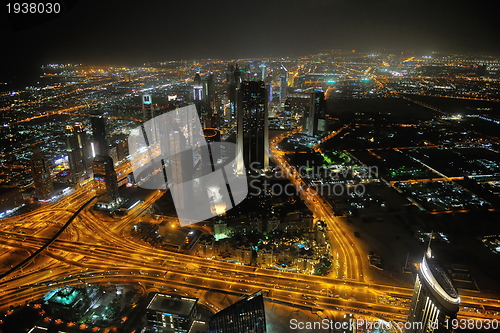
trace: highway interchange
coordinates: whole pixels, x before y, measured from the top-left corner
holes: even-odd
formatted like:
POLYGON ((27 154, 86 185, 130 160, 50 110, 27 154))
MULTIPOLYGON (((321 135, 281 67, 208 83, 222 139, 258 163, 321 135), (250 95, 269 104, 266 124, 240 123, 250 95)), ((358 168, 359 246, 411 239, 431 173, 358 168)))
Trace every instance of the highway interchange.
MULTIPOLYGON (((2 220, 0 232, 0 262, 16 251, 31 255, 51 238, 58 229, 84 204, 88 204, 61 235, 45 250, 22 267, 0 279, 0 309, 6 309, 11 305, 22 304, 26 301, 39 298, 49 290, 64 285, 90 283, 100 283, 139 284, 145 293, 152 291, 197 291, 195 295, 215 311, 220 308, 204 298, 212 292, 236 294, 248 294, 262 289, 268 299, 328 315, 344 311, 398 321, 405 321, 412 289, 368 282, 369 267, 353 238, 348 236, 342 221, 335 217, 329 204, 311 188, 307 187, 276 146, 286 135, 280 135, 271 141, 271 154, 278 165, 283 168, 316 218, 325 221, 327 225, 327 238, 337 258, 335 270, 327 277, 291 273, 240 265, 157 249, 130 236, 131 227, 143 217, 151 205, 163 195, 164 191, 153 191, 146 200, 137 206, 125 217, 112 217, 92 210, 95 194, 92 181, 82 184, 72 192, 55 202, 45 205, 34 211, 2 220)), ((499 300, 471 295, 462 295, 460 318, 500 318, 500 304, 499 300), (499 310, 497 314, 484 314, 476 311, 485 307, 499 310)), ((125 175, 131 171, 131 162, 127 161, 117 166, 117 174, 125 175)), ((146 157, 140 156, 136 161, 146 157)))

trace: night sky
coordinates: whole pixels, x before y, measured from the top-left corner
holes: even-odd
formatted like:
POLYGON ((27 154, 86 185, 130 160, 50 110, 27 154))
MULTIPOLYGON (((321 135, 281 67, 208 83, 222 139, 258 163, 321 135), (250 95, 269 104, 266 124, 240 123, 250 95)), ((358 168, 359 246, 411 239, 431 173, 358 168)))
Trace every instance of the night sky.
POLYGON ((2 10, 2 60, 0 79, 4 79, 23 65, 25 71, 43 64, 76 62, 90 64, 139 65, 148 61, 205 58, 234 58, 303 55, 334 49, 352 49, 370 51, 386 49, 401 51, 443 51, 477 53, 500 53, 499 22, 493 1, 469 1, 466 6, 454 1, 442 0, 308 0, 198 1, 144 0, 96 1, 92 0, 74 1, 66 0, 68 8, 75 2, 74 8, 52 20, 27 29, 33 20, 33 14, 11 14, 9 20, 4 4, 2 10))

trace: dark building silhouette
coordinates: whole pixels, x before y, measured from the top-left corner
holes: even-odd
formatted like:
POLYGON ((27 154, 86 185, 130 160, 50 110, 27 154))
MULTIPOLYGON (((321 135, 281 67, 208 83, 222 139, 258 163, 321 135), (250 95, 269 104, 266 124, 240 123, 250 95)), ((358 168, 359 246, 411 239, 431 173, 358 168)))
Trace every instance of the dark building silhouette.
POLYGON ((115 171, 112 158, 109 156, 96 156, 93 163, 94 180, 96 181, 96 193, 99 197, 97 206, 100 208, 109 209, 116 207, 121 201, 118 188, 116 172, 115 171))
POLYGON ((105 119, 99 116, 91 117, 92 133, 93 133, 94 149, 95 156, 99 155, 102 156, 108 156, 108 145, 106 137, 105 119))
POLYGON ((77 124, 71 126, 71 125, 66 126, 65 134, 66 136, 66 146, 68 154, 69 163, 72 175, 72 182, 77 184, 79 180, 87 175, 89 167, 89 163, 87 155, 87 147, 88 143, 86 134, 82 125, 77 123, 77 124))
POLYGON ((94 179, 96 182, 96 194, 98 197, 97 207, 103 209, 111 209, 115 208, 120 204, 122 200, 119 196, 118 184, 113 159, 109 156, 108 149, 108 144, 106 139, 105 122, 104 118, 98 117, 94 117, 92 120, 92 127, 94 140, 96 145, 95 149, 96 155, 93 162, 93 171, 94 179))
POLYGON ((264 81, 242 81, 238 96, 237 139, 237 143, 239 147, 243 147, 243 158, 245 166, 247 170, 251 169, 251 165, 258 168, 263 168, 269 166, 269 158, 268 154, 269 148, 268 117, 268 91, 264 81))
POLYGON ((210 318, 209 323, 209 333, 226 333, 230 332, 247 333, 266 333, 266 322, 263 296, 260 291, 241 300, 217 313, 210 318))
POLYGON ((315 91, 310 94, 310 97, 307 111, 304 115, 303 120, 303 132, 307 133, 310 136, 314 136, 325 132, 325 114, 326 102, 324 97, 324 93, 320 91, 315 91))
MULTIPOLYGON (((203 91, 203 86, 201 78, 199 73, 196 73, 195 78, 194 76, 193 93, 193 100, 197 106, 201 106, 203 99, 204 92, 203 91)), ((200 111, 198 108, 198 112, 200 111)))
POLYGON ((41 152, 40 149, 36 148, 30 162, 31 168, 31 173, 33 178, 35 189, 35 195, 38 200, 48 200, 53 196, 54 190, 50 172, 49 164, 41 152))
POLYGON ((434 258, 429 247, 419 267, 408 317, 408 326, 411 322, 411 328, 405 330, 406 333, 413 333, 434 332, 438 333, 448 332, 452 332, 452 320, 455 319, 459 308, 460 299, 457 292, 447 271, 438 260, 434 258))

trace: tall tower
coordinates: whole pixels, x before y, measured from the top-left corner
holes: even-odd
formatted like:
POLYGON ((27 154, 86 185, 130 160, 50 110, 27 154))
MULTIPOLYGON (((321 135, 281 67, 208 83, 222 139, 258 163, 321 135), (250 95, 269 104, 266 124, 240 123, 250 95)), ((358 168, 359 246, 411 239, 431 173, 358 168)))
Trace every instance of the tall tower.
POLYGON ((261 70, 261 80, 264 81, 266 79, 267 75, 267 69, 265 63, 262 63, 259 67, 261 70))
POLYGON ((406 330, 405 333, 444 332, 452 332, 452 320, 455 319, 459 308, 460 299, 449 275, 445 268, 434 257, 429 246, 427 251, 423 258, 418 270, 418 274, 416 278, 413 295, 409 311, 408 322, 412 323, 411 328, 406 330))
POLYGON ((97 149, 95 149, 96 153, 93 163, 93 169, 94 179, 97 185, 97 195, 99 196, 97 205, 99 208, 110 209, 115 208, 121 201, 119 195, 116 172, 115 172, 113 160, 109 155, 108 150, 108 146, 106 138, 105 123, 104 118, 98 117, 94 117, 92 120, 92 127, 94 140, 96 143, 97 149))
POLYGON ((280 102, 283 103, 286 99, 288 83, 288 70, 282 64, 281 66, 280 85, 280 102))
POLYGON ((34 182, 35 188, 35 194, 38 200, 42 200, 43 201, 48 200, 52 197, 54 190, 50 173, 50 169, 47 161, 42 155, 40 149, 36 148, 34 152, 33 156, 30 162, 31 166, 31 171, 34 182))
POLYGON ((201 103, 203 99, 203 87, 201 78, 198 72, 196 75, 195 74, 193 89, 194 87, 193 98, 193 99, 196 105, 196 103, 202 104, 201 103))
POLYGON ((94 157, 99 155, 102 156, 108 156, 108 145, 106 137, 105 119, 99 116, 91 118, 92 131, 94 144, 94 157))
POLYGON ((228 97, 230 108, 229 112, 226 115, 226 120, 231 120, 232 118, 237 116, 236 111, 238 103, 237 98, 238 100, 238 91, 240 87, 241 83, 241 72, 238 65, 234 66, 230 65, 226 74, 227 75, 228 97))
POLYGON ((144 94, 143 96, 142 94, 142 103, 143 117, 144 121, 151 120, 154 116, 154 110, 152 102, 152 96, 148 94, 144 94))
POLYGON ((218 115, 217 110, 217 100, 215 80, 215 75, 212 73, 210 73, 203 82, 204 84, 204 107, 206 111, 205 128, 210 128, 219 126, 218 115))
POLYGON ((94 180, 96 181, 97 185, 98 204, 97 204, 99 208, 109 209, 114 208, 121 202, 118 189, 117 178, 113 163, 113 159, 109 156, 98 156, 94 159, 93 166, 94 180))
POLYGON ((72 183, 78 183, 79 179, 87 175, 89 166, 87 160, 86 152, 87 142, 86 134, 81 124, 77 123, 74 126, 68 125, 65 130, 67 148, 69 163, 72 174, 72 183))
POLYGON ((324 93, 320 91, 316 91, 311 93, 307 112, 304 116, 303 128, 303 132, 310 136, 314 136, 324 131, 325 123, 324 117, 325 109, 325 104, 324 93), (320 122, 320 118, 321 120, 322 126, 319 126, 320 122))
POLYGON ((263 297, 260 291, 259 291, 240 300, 228 307, 213 315, 209 321, 209 333, 242 332, 266 333, 266 323, 264 301, 263 297))
POLYGON ((268 92, 266 85, 263 81, 243 81, 239 90, 237 126, 237 145, 243 149, 243 160, 248 171, 251 166, 262 168, 269 166, 269 158, 268 154, 269 148, 268 117, 268 92))
POLYGON ((208 117, 208 108, 206 95, 207 91, 207 80, 202 80, 198 72, 194 77, 193 92, 193 101, 196 107, 198 115, 204 127, 206 126, 206 121, 208 117))

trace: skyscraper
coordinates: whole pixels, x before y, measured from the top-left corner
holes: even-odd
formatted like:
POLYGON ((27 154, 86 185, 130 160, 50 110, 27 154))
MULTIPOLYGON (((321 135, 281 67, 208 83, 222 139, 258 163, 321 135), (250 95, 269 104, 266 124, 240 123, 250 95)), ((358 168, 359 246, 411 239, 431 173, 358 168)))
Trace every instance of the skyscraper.
POLYGON ((50 170, 47 160, 42 156, 40 149, 36 148, 34 152, 33 156, 30 162, 31 166, 31 171, 34 183, 35 189, 35 194, 37 199, 43 201, 48 200, 52 197, 54 190, 51 177, 50 170))
POLYGON ((264 81, 266 79, 267 75, 267 69, 265 63, 262 63, 259 67, 261 70, 261 80, 264 81))
POLYGON ((121 201, 119 194, 116 174, 113 163, 113 159, 109 156, 96 156, 93 163, 94 180, 96 181, 96 193, 99 197, 97 207, 107 209, 115 208, 121 201))
POLYGON ((264 302, 261 292, 260 291, 248 296, 232 305, 226 308, 212 316, 209 321, 209 333, 243 332, 264 333, 266 332, 266 324, 264 302))
POLYGON ((408 327, 411 322, 411 328, 405 330, 406 333, 440 332, 451 332, 452 328, 451 321, 455 319, 459 308, 460 299, 457 292, 447 271, 434 257, 429 246, 427 251, 423 258, 418 270, 408 317, 408 327))
POLYGON ((199 74, 200 73, 197 73, 194 78, 193 91, 193 100, 198 109, 198 112, 200 112, 200 108, 203 100, 203 87, 201 78, 199 74))
POLYGON ((152 102, 152 96, 148 94, 144 94, 143 96, 142 94, 142 103, 143 117, 144 121, 146 121, 153 118, 154 116, 154 110, 152 102))
POLYGON ((94 144, 94 156, 108 156, 108 145, 106 137, 105 119, 99 116, 95 116, 91 118, 93 138, 94 144))
POLYGON ((66 137, 67 148, 69 163, 72 175, 72 182, 77 183, 81 178, 86 176, 89 167, 86 154, 87 141, 86 134, 81 124, 78 123, 72 126, 70 125, 67 126, 65 131, 66 137))
POLYGON ((283 103, 286 99, 288 83, 288 70, 282 65, 281 65, 280 84, 280 102, 282 102, 283 103))
POLYGON ((269 148, 268 117, 268 92, 266 85, 263 81, 243 81, 239 90, 238 98, 237 123, 237 143, 239 147, 243 147, 243 158, 247 171, 254 162, 253 167, 262 168, 269 166, 269 158, 268 154, 269 148))
POLYGON ((116 173, 114 167, 113 159, 109 156, 107 140, 106 139, 105 122, 104 118, 99 117, 95 117, 91 119, 94 140, 96 145, 95 149, 96 155, 93 162, 93 169, 94 179, 96 182, 96 190, 98 197, 97 207, 107 209, 113 209, 121 202, 121 198, 119 196, 118 186, 116 173))
POLYGON ((320 91, 315 91, 311 93, 307 112, 304 116, 303 128, 303 132, 310 136, 314 136, 320 133, 325 132, 325 109, 326 101, 325 103, 324 93, 320 91))
POLYGON ((203 82, 204 84, 204 108, 206 111, 204 128, 208 128, 215 127, 219 126, 218 114, 217 109, 217 97, 216 90, 215 75, 212 73, 210 73, 203 82))

